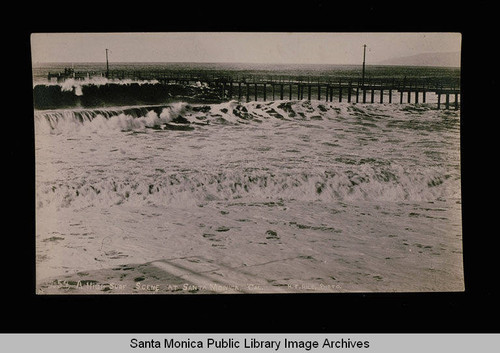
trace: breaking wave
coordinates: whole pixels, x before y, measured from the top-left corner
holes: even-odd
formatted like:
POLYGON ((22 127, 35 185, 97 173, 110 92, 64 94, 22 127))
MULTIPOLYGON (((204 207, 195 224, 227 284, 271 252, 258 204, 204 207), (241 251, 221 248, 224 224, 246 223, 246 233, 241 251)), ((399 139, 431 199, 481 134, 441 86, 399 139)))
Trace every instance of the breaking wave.
MULTIPOLYGON (((260 123, 268 119, 281 120, 323 120, 322 116, 328 109, 319 103, 319 113, 313 113, 318 109, 312 108, 309 102, 298 103, 279 101, 260 104, 256 103, 240 103, 236 101, 231 101, 218 104, 202 105, 193 105, 186 102, 179 102, 166 105, 120 107, 93 109, 75 109, 35 110, 35 130, 37 134, 91 133, 89 132, 102 133, 114 131, 128 131, 148 128, 159 129, 165 128, 164 124, 171 123, 182 123, 194 126, 216 124, 247 124, 251 122, 260 123)), ((330 113, 336 113, 333 109, 330 113)))
POLYGON ((126 131, 160 126, 163 124, 171 121, 185 110, 186 104, 179 103, 168 106, 140 107, 126 107, 105 109, 79 110, 72 109, 68 110, 40 111, 35 111, 35 130, 37 134, 54 134, 77 133, 104 133, 116 131, 126 131))
POLYGON ((127 180, 116 180, 109 178, 95 182, 82 180, 74 184, 66 183, 38 188, 38 208, 53 204, 59 207, 77 207, 100 206, 107 207, 129 202, 135 205, 141 204, 172 205, 201 205, 206 201, 229 200, 248 202, 248 198, 260 200, 270 199, 275 200, 329 201, 338 200, 398 201, 429 201, 447 197, 456 197, 458 181, 438 168, 432 168, 417 173, 396 165, 391 167, 378 168, 370 167, 353 170, 334 169, 318 173, 308 173, 304 172, 297 174, 232 171, 205 172, 185 174, 173 173, 158 173, 152 178, 142 179, 138 177, 127 180))
MULTIPOLYGON (((202 205, 206 202, 220 200, 287 200, 320 201, 347 200, 389 201, 429 201, 460 198, 460 175, 454 167, 442 163, 447 160, 448 133, 456 134, 459 122, 454 116, 437 112, 424 105, 409 113, 405 107, 349 105, 286 101, 239 103, 235 100, 218 104, 198 105, 181 102, 166 105, 92 109, 79 109, 35 111, 35 131, 39 138, 52 135, 75 135, 114 134, 120 140, 129 138, 122 131, 149 131, 169 129, 169 124, 205 130, 185 135, 179 142, 186 143, 193 136, 204 139, 211 137, 214 148, 220 144, 211 135, 215 131, 241 137, 241 142, 249 129, 239 128, 252 123, 254 133, 270 142, 264 146, 254 140, 241 151, 232 151, 233 158, 230 168, 224 169, 216 164, 186 165, 185 171, 180 172, 168 165, 159 165, 153 170, 117 176, 108 171, 99 172, 96 180, 94 170, 87 170, 78 178, 67 181, 42 183, 37 186, 37 206, 74 207, 78 208, 99 205, 106 207, 125 203, 167 205, 202 205), (255 163, 245 162, 245 154, 258 152, 262 147, 262 159, 254 157, 255 163), (411 160, 401 152, 409 148, 420 153, 411 160), (295 137, 284 148, 281 138, 288 135, 295 137), (235 125, 235 129, 211 129, 211 125, 218 126, 235 125), (388 141, 381 140, 381 130, 392 137, 388 141), (392 155, 380 156, 372 152, 378 149, 392 155), (265 133, 278 130, 281 134, 268 137, 265 133), (320 155, 327 156, 324 163, 318 163, 320 155), (433 139, 444 139, 443 147, 433 139), (265 152, 266 148, 276 148, 276 152, 265 152)), ((185 158, 181 151, 177 158, 185 158)))

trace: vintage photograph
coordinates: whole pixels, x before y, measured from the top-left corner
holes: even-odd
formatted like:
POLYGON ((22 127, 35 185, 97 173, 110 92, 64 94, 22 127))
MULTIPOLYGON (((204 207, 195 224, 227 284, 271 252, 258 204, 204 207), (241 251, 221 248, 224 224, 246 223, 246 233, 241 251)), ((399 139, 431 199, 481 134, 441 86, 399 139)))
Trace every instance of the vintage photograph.
POLYGON ((35 197, 36 291, 38 295, 82 294, 195 295, 200 294, 325 293, 464 292, 461 195, 460 127, 461 111, 461 35, 457 33, 406 33, 154 32, 148 33, 35 33, 31 35, 35 154, 35 197))

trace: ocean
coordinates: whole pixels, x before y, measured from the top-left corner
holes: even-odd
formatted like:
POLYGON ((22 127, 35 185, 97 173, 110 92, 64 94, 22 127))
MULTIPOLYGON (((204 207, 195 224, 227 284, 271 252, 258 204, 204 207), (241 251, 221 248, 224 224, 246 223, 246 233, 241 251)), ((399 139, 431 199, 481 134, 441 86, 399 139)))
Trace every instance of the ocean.
MULTIPOLYGON (((393 103, 352 103, 311 99, 272 99, 252 101, 217 98, 211 88, 199 82, 168 87, 157 82, 95 77, 84 80, 48 81, 47 74, 64 70, 65 65, 47 64, 33 67, 36 209, 36 288, 38 294, 173 294, 406 292, 464 291, 462 243, 460 151, 460 110, 436 110, 436 94, 428 92, 426 103, 399 104, 398 92, 393 92, 393 103)), ((145 72, 163 70, 219 75, 273 77, 360 77, 360 66, 223 64, 116 64, 113 69, 145 72)), ((412 67, 367 67, 367 77, 459 77, 459 69, 412 67)), ((75 70, 84 71, 103 70, 102 64, 77 64, 75 70)))

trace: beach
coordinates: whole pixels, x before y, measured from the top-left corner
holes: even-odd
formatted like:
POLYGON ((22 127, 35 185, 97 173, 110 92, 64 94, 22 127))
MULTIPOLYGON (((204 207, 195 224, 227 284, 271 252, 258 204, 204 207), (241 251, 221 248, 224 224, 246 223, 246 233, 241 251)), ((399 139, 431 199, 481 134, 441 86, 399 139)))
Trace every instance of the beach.
POLYGON ((36 204, 36 285, 38 294, 130 294, 392 292, 460 291, 464 289, 463 280, 460 177, 460 110, 438 110, 430 95, 426 104, 384 104, 326 102, 321 100, 287 100, 206 102, 172 97, 168 102, 95 107, 65 107, 35 110, 36 204))

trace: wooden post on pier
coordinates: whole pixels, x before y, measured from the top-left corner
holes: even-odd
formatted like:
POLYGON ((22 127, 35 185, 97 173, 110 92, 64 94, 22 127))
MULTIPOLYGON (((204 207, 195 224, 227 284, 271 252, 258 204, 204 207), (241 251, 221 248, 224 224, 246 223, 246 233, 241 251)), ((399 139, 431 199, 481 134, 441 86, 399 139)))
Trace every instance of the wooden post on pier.
POLYGON ((265 102, 266 100, 266 83, 264 83, 263 86, 263 98, 265 102))
POLYGON ((276 84, 272 83, 272 92, 273 102, 275 99, 275 85, 276 84))
POLYGON ((291 102, 292 98, 292 85, 290 82, 289 87, 289 99, 291 102))
POLYGON ((374 92, 375 90, 373 85, 372 83, 371 90, 371 103, 374 103, 374 92))
POLYGON ((282 84, 280 84, 280 100, 284 100, 283 99, 284 85, 282 84))
POLYGON ((381 86, 380 91, 380 103, 383 103, 383 99, 384 91, 383 86, 381 86))
POLYGON ((333 86, 331 86, 330 91, 330 102, 334 101, 333 100, 333 86))
POLYGON ((347 100, 348 98, 348 103, 351 103, 351 95, 352 83, 353 82, 349 81, 348 88, 348 94, 347 98, 348 96, 347 100))
POLYGON ((249 102, 250 100, 249 96, 250 92, 249 94, 250 89, 249 86, 250 85, 247 81, 246 86, 246 101, 249 102))
POLYGON ((342 102, 342 83, 340 79, 339 82, 339 102, 342 102))
POLYGON ((311 101, 311 86, 312 85, 308 84, 308 101, 311 101))
POLYGON ((395 87, 394 82, 395 81, 393 77, 392 84, 390 85, 389 92, 389 103, 392 103, 392 91, 394 87, 395 87))
POLYGON ((106 78, 109 78, 109 68, 108 53, 109 49, 105 49, 106 53, 106 78))
POLYGON ((449 97, 449 93, 446 93, 446 103, 445 107, 448 111, 449 107, 449 102, 450 104, 449 97))
POLYGON ((363 98, 362 102, 365 103, 366 103, 366 90, 363 84, 362 89, 363 98))
POLYGON ((458 110, 458 93, 455 92, 455 103, 454 101, 455 110, 458 110))
POLYGON ((256 82, 254 85, 254 91, 255 101, 259 100, 258 99, 257 89, 258 87, 256 82))
MULTIPOLYGON (((362 73, 362 84, 363 92, 365 91, 364 89, 365 71, 365 67, 366 49, 366 44, 364 44, 363 47, 364 47, 363 56, 362 73)), ((363 103, 365 103, 366 99, 365 100, 364 98, 363 103)))
POLYGON ((438 110, 440 109, 441 101, 441 92, 437 92, 438 98, 437 108, 438 110))
POLYGON ((317 90, 318 88, 318 101, 322 100, 321 99, 321 86, 318 82, 317 90))
POLYGON ((399 83, 400 97, 400 104, 404 103, 403 102, 403 93, 406 87, 406 77, 403 78, 403 84, 399 83))
POLYGON ((416 88, 415 93, 415 103, 419 103, 419 92, 416 88))
POLYGON ((242 94, 241 87, 241 82, 238 82, 238 100, 241 101, 242 94))

